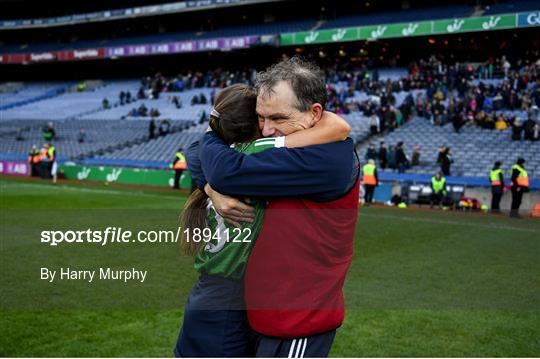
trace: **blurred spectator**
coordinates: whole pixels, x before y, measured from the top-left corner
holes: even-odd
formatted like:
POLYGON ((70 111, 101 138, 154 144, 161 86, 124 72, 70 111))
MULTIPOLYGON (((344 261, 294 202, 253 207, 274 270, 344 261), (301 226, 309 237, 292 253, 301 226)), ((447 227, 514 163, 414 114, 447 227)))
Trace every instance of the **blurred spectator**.
POLYGON ((205 105, 203 104, 207 104, 208 101, 207 100, 206 96, 202 93, 200 93, 199 99, 199 103, 205 105))
POLYGON ((200 124, 204 123, 207 119, 207 114, 205 109, 200 109, 198 113, 199 120, 199 124, 200 124))
POLYGON ((532 118, 530 115, 527 120, 525 122, 523 126, 524 135, 524 139, 532 141, 533 139, 533 133, 536 123, 532 118))
POLYGON ((442 159, 444 155, 445 149, 446 151, 446 146, 440 146, 438 152, 436 162, 436 164, 440 165, 442 163, 442 159))
POLYGON ((24 139, 23 133, 24 129, 20 127, 17 130, 15 140, 18 141, 23 141, 24 139))
POLYGON ((420 149, 421 151, 421 146, 418 144, 417 144, 414 149, 413 154, 412 152, 411 167, 418 166, 420 163, 420 158, 421 154, 420 149))
POLYGON ((408 158, 405 153, 404 148, 404 142, 400 142, 397 144, 395 158, 397 168, 399 173, 404 173, 405 171, 409 166, 409 162, 408 158))
POLYGON ((380 130, 380 124, 378 116, 374 113, 372 113, 370 117, 369 115, 369 126, 371 135, 373 135, 377 134, 380 130))
POLYGON ((511 66, 510 62, 506 59, 506 56, 503 56, 501 62, 502 60, 502 65, 504 72, 504 78, 507 79, 508 77, 508 73, 511 67, 511 66))
POLYGON ((540 140, 540 124, 536 124, 534 127, 531 141, 536 141, 540 140))
POLYGON ((140 87, 137 93, 138 100, 139 99, 144 99, 146 98, 145 91, 144 87, 140 87))
POLYGON ((43 127, 42 132, 43 139, 46 141, 51 141, 55 139, 56 135, 55 128, 54 130, 53 122, 48 122, 48 124, 47 125, 43 127))
POLYGON ((500 130, 502 131, 507 129, 507 127, 508 127, 503 115, 499 115, 498 117, 497 115, 497 120, 495 123, 495 128, 496 130, 500 130))
POLYGON ((151 108, 150 113, 149 112, 151 118, 159 117, 161 114, 159 110, 155 108, 151 108))
POLYGON ((442 153, 440 165, 441 167, 441 172, 446 176, 450 176, 450 171, 451 165, 453 162, 452 156, 451 155, 451 151, 450 147, 446 147, 443 151, 442 153))
POLYGON ((460 129, 462 128, 466 121, 465 117, 463 112, 458 112, 460 113, 455 113, 452 117, 452 125, 456 133, 459 133, 460 129))
POLYGON ((171 125, 169 120, 167 119, 165 119, 161 121, 159 125, 159 136, 163 136, 167 135, 170 131, 170 127, 171 125))
POLYGON ((172 102, 175 106, 178 109, 182 108, 182 103, 178 96, 173 96, 172 98, 172 102))
POLYGON ((106 98, 105 97, 102 101, 102 108, 105 109, 110 109, 110 104, 108 99, 106 98))
POLYGON ((372 143, 370 143, 367 150, 366 151, 365 157, 366 161, 372 160, 376 160, 377 156, 377 153, 375 147, 372 143))
POLYGON ((125 95, 125 102, 128 104, 132 102, 132 98, 131 93, 130 91, 127 91, 125 95))
POLYGON ((144 103, 142 103, 139 107, 137 111, 138 115, 138 116, 142 117, 146 117, 148 114, 148 110, 144 103))
POLYGON ((521 140, 522 132, 523 128, 522 123, 520 119, 516 117, 514 117, 514 118, 511 125, 512 127, 512 140, 515 141, 519 141, 521 140))
POLYGON ((397 168, 396 163, 396 147, 394 146, 390 146, 388 153, 388 167, 391 169, 395 169, 397 168))
POLYGON ((85 142, 86 138, 86 132, 84 128, 80 128, 78 136, 78 142, 81 143, 85 142))
POLYGON ((153 139, 155 138, 155 134, 156 126, 154 118, 152 118, 149 123, 149 139, 153 139))
POLYGON ((126 101, 126 93, 123 91, 121 91, 119 95, 119 99, 120 105, 124 105, 126 101))

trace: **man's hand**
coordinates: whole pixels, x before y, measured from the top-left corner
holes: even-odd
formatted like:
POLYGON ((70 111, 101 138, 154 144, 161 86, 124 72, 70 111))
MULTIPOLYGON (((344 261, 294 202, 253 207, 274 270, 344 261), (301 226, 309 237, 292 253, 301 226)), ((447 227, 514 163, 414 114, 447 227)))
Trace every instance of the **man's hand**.
POLYGON ((211 199, 216 210, 228 223, 238 228, 241 228, 241 222, 246 222, 251 223, 254 221, 255 213, 254 207, 250 206, 235 198, 221 194, 213 190, 209 184, 206 184, 204 188, 206 193, 211 199))

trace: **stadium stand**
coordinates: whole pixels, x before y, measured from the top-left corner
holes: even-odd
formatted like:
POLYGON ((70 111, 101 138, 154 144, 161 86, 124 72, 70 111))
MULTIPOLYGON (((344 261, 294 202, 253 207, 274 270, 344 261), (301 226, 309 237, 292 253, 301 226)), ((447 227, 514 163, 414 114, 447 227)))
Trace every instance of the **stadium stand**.
MULTIPOLYGON (((148 132, 149 122, 144 120, 62 120, 53 122, 57 137, 52 141, 58 149, 58 157, 60 162, 68 160, 80 160, 86 157, 91 157, 134 145, 148 140, 148 132), (78 135, 81 128, 85 129, 86 135, 84 142, 79 142, 78 135)), ((40 120, 12 120, 1 122, 0 141, 0 151, 2 158, 14 160, 26 160, 26 154, 33 145, 40 145, 45 142, 42 137, 42 128, 47 122, 40 120), (22 131, 23 140, 16 140, 17 131, 22 131)), ((174 133, 188 128, 195 124, 190 121, 172 121, 169 133, 174 133)))
POLYGON ((487 7, 487 8, 483 15, 490 15, 503 13, 514 12, 520 12, 534 10, 538 10, 538 1, 534 0, 521 0, 519 1, 513 1, 501 2, 493 4, 487 7))
POLYGON ((459 17, 469 17, 474 11, 473 7, 462 5, 452 5, 450 6, 444 6, 397 11, 391 11, 379 13, 358 15, 349 16, 330 20, 323 24, 319 29, 324 29, 341 28, 368 25, 414 21, 459 17))
POLYGON ((69 83, 27 83, 20 87, 17 86, 13 91, 0 92, 0 110, 6 110, 34 103, 57 96, 67 91, 70 85, 69 83))
MULTIPOLYGON (((67 92, 58 96, 50 97, 45 101, 21 103, 18 107, 8 109, 2 112, 2 119, 65 119, 73 117, 77 117, 102 110, 102 102, 104 98, 108 98, 112 106, 117 105, 118 95, 120 91, 131 91, 134 95, 138 88, 138 81, 112 81, 105 83, 92 91, 72 92, 67 92)), ((19 97, 18 93, 11 96, 19 97)))
MULTIPOLYGON (((497 131, 471 126, 464 129, 461 133, 456 133, 450 124, 441 127, 432 125, 428 120, 421 118, 415 118, 396 130, 377 139, 375 143, 384 140, 388 147, 393 146, 402 141, 406 144, 406 152, 410 159, 413 148, 417 145, 421 145, 421 152, 420 165, 410 168, 406 172, 421 174, 432 175, 441 169, 436 162, 439 148, 443 146, 451 147, 453 155, 452 175, 468 177, 486 177, 496 161, 501 161, 508 167, 514 164, 518 156, 527 159, 527 168, 531 177, 536 178, 540 176, 540 142, 516 141, 511 141, 511 130, 497 131)), ((359 155, 363 158, 368 146, 367 142, 359 148, 359 155)))
POLYGON ((104 159, 115 160, 142 161, 146 162, 150 167, 157 166, 159 167, 168 166, 171 160, 171 156, 180 148, 187 148, 193 142, 197 140, 203 135, 209 124, 203 123, 192 127, 183 131, 166 136, 150 140, 147 142, 141 143, 128 148, 119 149, 103 156, 96 156, 97 161, 104 159))
MULTIPOLYGON (((190 103, 193 96, 204 94, 209 100, 212 90, 211 88, 202 88, 200 89, 195 89, 182 92, 163 92, 158 99, 142 99, 136 102, 123 106, 119 106, 106 110, 102 110, 80 116, 83 119, 104 119, 109 120, 125 118, 133 118, 128 115, 129 111, 144 104, 149 109, 154 108, 158 109, 161 114, 160 118, 165 118, 174 120, 183 119, 193 120, 198 118, 202 109, 208 114, 211 109, 211 105, 191 105, 190 103), (177 109, 170 99, 175 96, 182 102, 182 108, 177 109)), ((137 118, 150 118, 150 116, 142 117, 137 115, 137 118)), ((119 95, 113 94, 117 97, 119 95)))
MULTIPOLYGON (((151 95, 158 81, 163 90, 157 99, 145 98, 120 106, 117 100, 120 91, 130 91, 135 100, 142 83, 137 80, 107 81, 90 91, 70 92, 44 100, 1 111, 3 121, 1 133, 3 140, 0 150, 4 155, 24 154, 32 145, 41 143, 41 129, 47 120, 55 120, 55 127, 58 131, 60 159, 78 159, 94 157, 94 160, 132 161, 136 159, 163 167, 173 149, 188 143, 206 129, 204 124, 186 132, 187 127, 205 120, 211 109, 210 100, 218 89, 204 86, 209 83, 222 81, 231 77, 236 81, 246 81, 246 74, 223 73, 219 75, 208 73, 185 78, 186 86, 194 87, 181 92, 177 91, 167 92, 170 86, 176 86, 177 79, 167 80, 158 74, 153 78, 146 78, 142 84, 145 94, 151 95), (160 112, 155 118, 172 120, 172 134, 148 141, 149 112, 152 108, 160 112), (88 139, 84 144, 77 143, 77 134, 80 128, 86 128, 88 139), (192 104, 193 97, 203 94, 209 101, 205 104, 192 104), (138 115, 136 109, 144 105, 148 111, 145 116, 138 115), (111 103, 111 108, 103 109, 101 101, 107 97, 111 103), (172 100, 175 96, 182 105, 177 107, 172 100), (16 138, 20 132, 22 139, 16 138)), ((410 145, 420 144, 427 155, 423 159, 422 165, 414 169, 417 173, 431 174, 436 168, 435 161, 429 156, 435 156, 436 149, 443 144, 452 147, 456 154, 454 172, 466 176, 481 176, 497 158, 506 161, 520 154, 531 158, 539 146, 516 142, 510 142, 496 159, 480 155, 478 160, 481 165, 471 168, 469 163, 462 163, 463 154, 476 143, 496 143, 509 138, 510 130, 499 132, 471 127, 467 127, 462 134, 454 134, 449 124, 443 127, 434 126, 426 119, 416 119, 391 133, 384 138, 389 144, 404 141, 410 145), (414 140, 419 134, 429 134, 419 142, 414 140)), ((357 144, 366 141, 371 136, 369 118, 373 110, 370 106, 374 95, 380 102, 382 97, 391 96, 395 108, 400 108, 408 98, 424 97, 426 103, 430 102, 424 89, 401 90, 401 85, 385 95, 384 89, 396 86, 409 76, 406 69, 379 69, 376 73, 366 72, 327 71, 329 87, 335 93, 328 109, 340 113, 352 127, 351 136, 357 144)), ((57 88, 59 84, 29 84, 3 96, 14 101, 36 92, 57 88)), ((528 115, 525 111, 505 111, 508 119, 514 115, 524 118, 528 115)), ((497 88, 504 85, 503 79, 481 80, 497 88)), ((423 63, 421 71, 429 71, 430 63, 423 63)), ((471 85, 480 86, 479 80, 474 80, 471 85)), ((493 145, 486 145, 485 149, 494 150, 493 145)), ((386 111, 377 104, 378 111, 386 111)), ((533 174, 539 169, 532 167, 533 174)), ((447 98, 442 104, 448 105, 447 98)))

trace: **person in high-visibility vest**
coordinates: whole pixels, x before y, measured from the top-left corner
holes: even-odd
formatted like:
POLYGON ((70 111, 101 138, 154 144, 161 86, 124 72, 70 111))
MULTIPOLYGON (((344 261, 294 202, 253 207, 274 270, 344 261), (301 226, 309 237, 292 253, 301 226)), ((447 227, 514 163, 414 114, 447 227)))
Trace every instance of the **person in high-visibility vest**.
POLYGON ((33 145, 31 150, 29 154, 28 161, 30 168, 30 176, 33 177, 38 177, 39 175, 40 152, 40 151, 35 144, 33 145))
POLYGON ((377 170, 374 159, 369 159, 367 164, 363 166, 362 173, 363 171, 363 181, 365 189, 365 194, 364 196, 365 204, 368 205, 373 202, 373 196, 375 188, 378 184, 378 179, 377 170))
POLYGON ((525 161, 523 158, 519 158, 516 164, 512 167, 511 184, 512 202, 511 206, 510 217, 516 218, 520 218, 519 212, 519 208, 521 204, 522 200, 523 193, 529 191, 529 179, 528 174, 524 167, 525 161))
POLYGON ((440 206, 444 200, 447 194, 446 185, 446 178, 442 177, 441 172, 437 172, 435 176, 431 178, 431 187, 432 191, 431 198, 431 209, 434 205, 436 203, 440 206))
POLYGON ((48 149, 47 151, 47 155, 49 159, 49 173, 53 180, 53 183, 56 184, 57 180, 57 168, 56 153, 56 149, 54 145, 50 144, 48 149))
POLYGON ((491 212, 496 213, 500 212, 500 203, 502 196, 504 192, 504 187, 503 170, 500 168, 502 164, 500 161, 496 161, 493 168, 490 172, 490 180, 492 196, 491 205, 491 212))
POLYGON ((49 151, 48 153, 49 148, 49 144, 47 143, 46 142, 40 150, 39 160, 39 169, 41 179, 50 178, 50 166, 49 151))
POLYGON ((175 155, 175 158, 170 167, 174 169, 175 171, 174 184, 174 188, 176 189, 180 189, 180 179, 183 172, 186 168, 186 162, 185 157, 183 153, 183 148, 179 148, 175 155))

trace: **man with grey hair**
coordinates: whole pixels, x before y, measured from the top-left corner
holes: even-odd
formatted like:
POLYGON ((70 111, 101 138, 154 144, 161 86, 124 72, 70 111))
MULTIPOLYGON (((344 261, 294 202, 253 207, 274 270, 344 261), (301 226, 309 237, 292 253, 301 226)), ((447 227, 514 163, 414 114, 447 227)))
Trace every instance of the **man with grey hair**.
MULTIPOLYGON (((329 353, 336 331, 344 319, 344 301, 342 289, 353 254, 353 242, 358 208, 359 166, 352 139, 339 142, 296 149, 275 148, 248 156, 230 149, 215 133, 207 132, 199 143, 191 146, 186 153, 189 170, 200 189, 206 191, 220 215, 233 224, 250 221, 253 215, 252 209, 235 198, 258 197, 270 198, 265 213, 264 221, 248 262, 245 279, 245 298, 249 324, 258 335, 256 353, 257 357, 324 357, 329 353)), ((317 66, 295 57, 274 65, 257 76, 258 97, 256 109, 262 134, 266 137, 278 137, 313 127, 322 117, 327 96, 322 74, 317 66)))

